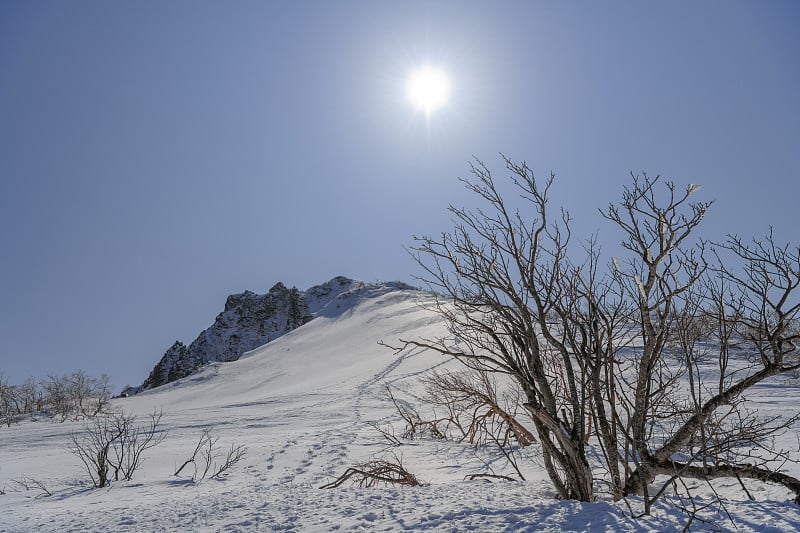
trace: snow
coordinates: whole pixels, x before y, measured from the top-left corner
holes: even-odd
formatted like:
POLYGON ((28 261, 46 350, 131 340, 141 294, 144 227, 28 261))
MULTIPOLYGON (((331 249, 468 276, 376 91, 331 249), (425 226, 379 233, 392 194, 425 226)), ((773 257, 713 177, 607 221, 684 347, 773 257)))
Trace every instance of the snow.
MULTIPOLYGON (((466 474, 491 471, 512 476, 513 472, 498 452, 465 444, 419 439, 393 448, 372 425, 403 427, 384 392, 387 383, 402 397, 411 400, 420 392, 417 378, 432 369, 458 365, 437 355, 416 350, 399 354, 377 344, 378 339, 393 343, 399 338, 433 337, 442 330, 437 318, 417 305, 424 294, 398 286, 388 290, 357 294, 336 312, 330 309, 314 320, 235 361, 209 365, 199 373, 133 397, 115 400, 116 407, 144 416, 154 408, 164 408, 165 441, 147 453, 146 460, 131 482, 115 482, 108 488, 93 489, 81 464, 67 449, 70 433, 82 429, 82 422, 26 421, 0 430, 0 514, 0 531, 465 531, 668 531, 683 528, 688 518, 666 499, 657 505, 654 514, 634 521, 624 502, 582 503, 556 500, 532 445, 519 462, 527 481, 464 481, 466 474), (205 428, 218 438, 221 448, 244 443, 248 455, 222 479, 192 483, 188 477, 174 478, 173 471, 189 456, 205 428), (395 453, 407 468, 427 484, 420 487, 318 488, 342 474, 349 465, 395 453), (14 491, 14 480, 23 476, 40 480, 53 494, 42 498, 37 491, 14 491)), ((714 486, 724 498, 725 508, 708 510, 711 525, 695 522, 693 529, 735 528, 739 531, 791 531, 800 529, 800 509, 782 487, 747 482, 757 501, 748 501, 736 480, 721 480, 714 486)), ((798 405, 796 387, 774 382, 759 390, 758 401, 772 411, 798 405)), ((699 492, 698 506, 713 501, 711 492, 699 492)), ((782 445, 796 447, 795 435, 787 434, 782 445)))

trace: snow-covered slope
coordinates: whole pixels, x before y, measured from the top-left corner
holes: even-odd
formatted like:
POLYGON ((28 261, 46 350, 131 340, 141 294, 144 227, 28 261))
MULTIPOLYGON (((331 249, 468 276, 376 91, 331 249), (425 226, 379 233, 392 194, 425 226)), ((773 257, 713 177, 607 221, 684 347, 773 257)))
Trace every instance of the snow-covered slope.
POLYGON ((249 291, 228 296, 223 310, 212 325, 200 333, 188 346, 177 340, 165 353, 142 384, 137 387, 125 387, 123 395, 130 395, 166 384, 190 375, 208 363, 235 361, 244 353, 263 345, 308 322, 317 316, 334 316, 360 298, 396 290, 409 289, 407 285, 400 283, 364 283, 340 276, 303 292, 294 287, 290 289, 280 282, 274 285, 267 294, 262 295, 249 291))
MULTIPOLYGON (((382 290, 364 286, 342 296, 319 295, 317 318, 230 363, 212 363, 194 374, 136 396, 115 400, 115 406, 141 415, 163 406, 166 438, 148 457, 131 482, 115 482, 108 488, 92 489, 82 465, 68 450, 70 432, 82 429, 82 423, 26 422, 0 430, 0 490, 0 531, 315 531, 669 531, 682 528, 687 518, 673 507, 659 507, 655 515, 634 522, 624 504, 605 501, 589 504, 556 500, 537 460, 535 445, 519 463, 527 482, 464 481, 464 475, 476 472, 511 473, 508 464, 496 450, 474 448, 466 444, 420 439, 392 448, 374 426, 394 423, 400 433, 402 426, 384 392, 388 383, 400 398, 413 401, 420 390, 418 377, 427 371, 455 364, 434 354, 412 351, 399 354, 376 344, 381 339, 391 343, 398 338, 433 337, 442 331, 437 317, 417 306, 426 294, 409 290, 382 290), (242 443, 250 448, 244 460, 224 479, 195 484, 171 474, 191 453, 204 429, 219 439, 221 448, 242 443), (319 488, 353 464, 393 453, 427 485, 414 488, 319 488), (54 493, 50 497, 36 497, 38 490, 13 492, 14 480, 24 476, 40 480, 54 493)), ((754 485, 749 488, 758 500, 750 503, 735 480, 716 485, 728 501, 716 519, 724 528, 732 527, 725 513, 730 513, 740 531, 792 531, 800 528, 800 510, 778 486, 754 485)), ((797 401, 795 388, 779 391, 784 405, 797 401)))

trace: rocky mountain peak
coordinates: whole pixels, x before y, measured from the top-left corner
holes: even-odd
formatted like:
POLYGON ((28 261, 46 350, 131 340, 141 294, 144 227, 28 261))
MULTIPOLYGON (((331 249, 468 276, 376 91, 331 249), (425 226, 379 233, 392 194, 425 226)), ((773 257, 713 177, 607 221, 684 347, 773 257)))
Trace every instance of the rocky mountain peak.
MULTIPOLYGON (((277 282, 269 291, 269 293, 282 293, 287 291, 288 290, 285 285, 281 282, 277 282)), ((245 291, 248 292, 250 291, 245 291)))

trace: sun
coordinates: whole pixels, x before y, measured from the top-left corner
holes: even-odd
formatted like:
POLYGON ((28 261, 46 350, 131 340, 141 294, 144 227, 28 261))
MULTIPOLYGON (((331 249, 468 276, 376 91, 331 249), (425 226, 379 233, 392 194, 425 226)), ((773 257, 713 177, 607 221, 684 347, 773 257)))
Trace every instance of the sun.
POLYGON ((429 66, 425 66, 411 73, 406 84, 406 94, 409 101, 418 109, 425 112, 429 119, 432 113, 446 104, 449 98, 450 92, 450 83, 448 78, 444 72, 437 68, 429 66))

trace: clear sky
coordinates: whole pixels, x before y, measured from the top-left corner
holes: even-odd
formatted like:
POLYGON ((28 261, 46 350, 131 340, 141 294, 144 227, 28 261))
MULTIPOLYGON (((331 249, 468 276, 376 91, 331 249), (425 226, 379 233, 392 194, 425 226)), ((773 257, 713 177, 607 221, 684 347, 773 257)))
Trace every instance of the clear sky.
POLYGON ((277 280, 304 289, 340 274, 362 280, 410 280, 416 269, 404 250, 414 234, 435 234, 448 228, 447 205, 471 203, 459 182, 473 154, 499 170, 497 152, 526 161, 538 174, 557 173, 555 197, 574 213, 578 235, 599 230, 601 241, 618 238, 595 212, 617 197, 630 171, 664 175, 680 184, 701 183, 704 199, 717 199, 703 231, 706 236, 763 234, 771 223, 779 239, 800 243, 800 3, 792 1, 614 2, 370 2, 324 1, 192 2, 4 1, 0 7, 0 369, 12 382, 77 369, 110 375, 116 389, 141 382, 173 340, 190 341, 221 312, 226 295, 247 289, 265 293, 277 280), (406 101, 403 84, 414 67, 436 64, 452 79, 449 103, 428 119, 406 101))

